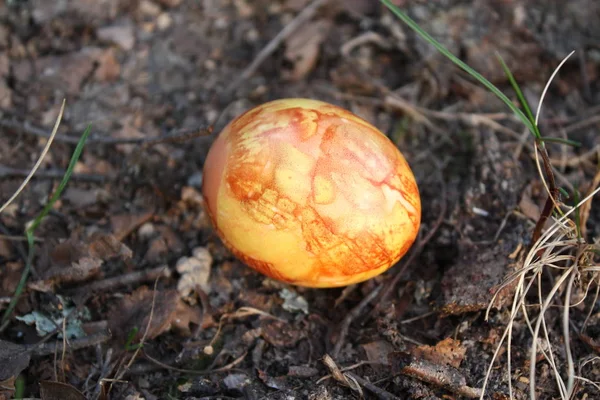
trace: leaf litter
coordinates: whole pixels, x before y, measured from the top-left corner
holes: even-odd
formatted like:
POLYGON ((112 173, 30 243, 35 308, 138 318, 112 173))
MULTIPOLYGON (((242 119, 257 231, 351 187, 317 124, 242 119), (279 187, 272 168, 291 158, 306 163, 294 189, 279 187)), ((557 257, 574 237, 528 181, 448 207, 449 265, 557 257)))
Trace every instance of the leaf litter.
MULTIPOLYGON (((343 399, 373 392, 378 398, 438 398, 475 395, 507 317, 507 307, 515 288, 501 285, 520 261, 544 192, 535 169, 531 144, 519 138, 520 128, 494 99, 441 59, 376 2, 358 0, 326 5, 276 46, 238 87, 234 97, 221 99, 225 87, 244 72, 272 38, 314 2, 304 0, 215 2, 84 0, 58 4, 36 1, 28 7, 15 3, 1 11, 0 34, 0 126, 0 169, 25 169, 47 139, 43 136, 64 96, 69 100, 64 122, 39 176, 31 181, 19 199, 1 214, 0 259, 1 304, 13 293, 24 264, 16 240, 54 184, 45 172, 64 171, 72 140, 92 121, 94 146, 87 146, 77 166, 74 179, 38 234, 33 275, 10 323, 2 329, 2 381, 11 391, 20 376, 27 376, 26 395, 47 398, 55 388, 93 394, 100 379, 115 379, 114 360, 126 360, 148 327, 144 348, 160 365, 141 355, 132 361, 123 381, 111 383, 113 398, 162 398, 177 392, 183 396, 244 396, 251 398, 343 399), (377 285, 395 278, 392 273, 346 290, 315 290, 288 287, 265 279, 236 261, 216 239, 203 208, 201 171, 211 136, 153 146, 139 144, 183 128, 200 130, 216 121, 222 124, 247 107, 276 97, 317 97, 359 112, 391 136, 415 168, 425 207, 423 233, 431 230, 439 203, 439 182, 431 178, 441 171, 448 187, 448 212, 438 230, 396 285, 385 304, 369 304, 350 321, 339 356, 326 365, 321 361, 336 344, 338 326, 377 285), (60 349, 64 311, 70 309, 67 336, 85 334, 67 342, 66 382, 50 382, 40 371, 61 369, 49 347, 60 349), (31 359, 31 349, 45 332, 57 335, 38 345, 45 350, 31 359), (500 288, 490 319, 485 323, 481 313, 500 288), (182 384, 189 376, 172 368, 203 374, 182 384), (113 335, 91 340, 108 327, 113 335), (100 175, 104 180, 81 181, 87 175, 100 175), (335 371, 337 379, 320 380, 335 371), (160 278, 156 291, 147 286, 160 278), (106 145, 105 139, 123 142, 106 145)), ((588 151, 599 145, 594 110, 598 63, 597 51, 579 39, 596 37, 594 9, 584 0, 557 4, 512 2, 468 8, 461 1, 426 5, 398 1, 435 36, 446 43, 497 84, 507 84, 493 53, 498 49, 530 97, 543 83, 540 79, 575 42, 583 49, 580 60, 572 59, 551 94, 540 127, 551 136, 560 131, 586 145, 566 150, 549 143, 560 184, 587 194, 598 185, 597 154, 588 151)), ((576 305, 571 312, 573 326, 582 329, 570 338, 577 358, 597 355, 598 310, 576 305)), ((514 327, 512 367, 527 372, 527 322, 520 320, 514 327)), ((580 210, 587 238, 598 237, 599 209, 589 202, 580 210)), ((504 372, 492 370, 491 397, 509 398, 504 372)), ((0 180, 0 198, 20 184, 10 177, 0 180)), ((552 371, 546 369, 537 382, 551 395, 552 371)), ((598 381, 597 364, 590 360, 580 368, 598 381)), ((593 386, 582 381, 578 395, 595 398, 593 386)), ((523 395, 523 385, 514 385, 515 397, 523 395)), ((597 287, 592 280, 587 296, 593 296, 597 287)))

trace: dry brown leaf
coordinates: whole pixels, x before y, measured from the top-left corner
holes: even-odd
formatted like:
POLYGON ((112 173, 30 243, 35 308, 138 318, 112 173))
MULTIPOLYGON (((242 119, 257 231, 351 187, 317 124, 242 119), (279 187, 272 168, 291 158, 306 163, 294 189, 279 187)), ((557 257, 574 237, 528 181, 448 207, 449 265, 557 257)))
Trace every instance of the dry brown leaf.
POLYGON ((327 20, 318 20, 307 24, 288 38, 285 43, 286 47, 285 54, 285 58, 294 65, 291 70, 283 72, 283 78, 291 81, 299 80, 306 76, 312 70, 316 64, 320 50, 320 46, 327 35, 331 27, 331 21, 327 20))
POLYGON ((165 6, 171 8, 178 6, 181 2, 183 0, 158 0, 159 2, 160 3, 165 6))
POLYGON ((416 348, 411 351, 412 355, 418 358, 424 358, 436 364, 446 364, 458 368, 463 360, 466 353, 466 348, 458 341, 451 338, 447 338, 437 343, 435 346, 422 345, 416 348))
POLYGON ((278 320, 265 320, 262 329, 262 337, 270 344, 275 347, 279 348, 292 347, 305 337, 304 333, 301 330, 286 322, 278 320))
POLYGON ((34 77, 54 87, 64 90, 69 94, 76 95, 80 93, 82 85, 89 76, 93 73, 100 56, 104 52, 100 49, 95 47, 86 47, 78 52, 68 53, 64 55, 41 57, 36 59, 34 64, 30 60, 17 62, 14 67, 15 75, 16 79, 23 82, 27 82, 34 77))
POLYGON ((109 48, 100 55, 98 59, 98 67, 97 67, 94 75, 97 80, 102 82, 109 81, 114 81, 118 79, 120 75, 121 71, 121 67, 115 56, 115 51, 113 48, 109 48))
POLYGON ((0 380, 0 400, 9 400, 14 398, 16 377, 13 376, 5 380, 0 380))
POLYGON ((2 257, 8 259, 12 257, 12 247, 7 239, 0 238, 0 257, 2 257))
POLYGON ((91 242, 87 243, 75 238, 71 238, 53 247, 47 260, 48 265, 40 269, 42 281, 34 282, 29 286, 41 291, 51 290, 54 285, 65 283, 78 283, 103 276, 101 268, 104 262, 117 257, 124 258, 130 258, 132 254, 131 250, 112 235, 97 233, 90 238, 91 242))
POLYGON ((368 343, 361 345, 365 352, 367 357, 368 361, 372 363, 387 364, 389 355, 394 349, 392 345, 388 342, 383 340, 368 343))
POLYGON ((86 400, 86 398, 81 392, 71 385, 69 384, 53 381, 41 381, 40 384, 40 396, 42 400, 86 400))
POLYGON ((77 239, 71 238, 53 247, 49 257, 49 268, 43 268, 40 272, 41 278, 51 284, 81 282, 93 278, 101 276, 101 267, 103 260, 90 254, 89 247, 83 242, 77 239))
POLYGON ((8 341, 0 340, 0 382, 8 380, 17 376, 29 365, 30 355, 25 346, 13 343, 8 341))
POLYGON ((2 340, 0 340, 0 400, 7 399, 12 399, 14 394, 15 389, 14 384, 17 377, 23 370, 29 366, 30 358, 30 353, 25 346, 2 340))
POLYGON ((149 248, 144 257, 145 260, 153 263, 157 263, 167 261, 163 258, 170 254, 174 254, 181 253, 184 248, 184 244, 172 228, 165 225, 155 226, 155 230, 158 236, 153 238, 150 242, 149 248))
POLYGON ((523 192, 519 203, 519 207, 522 213, 529 218, 534 221, 538 220, 541 214, 541 209, 539 205, 532 199, 531 189, 531 185, 528 185, 523 192))
POLYGON ((377 12, 380 7, 380 3, 375 1, 369 0, 345 0, 340 3, 342 8, 350 13, 355 14, 366 16, 367 15, 371 15, 377 12))
POLYGON ((117 257, 122 258, 132 258, 133 252, 113 235, 107 234, 96 234, 92 236, 93 241, 89 246, 89 250, 91 255, 106 261, 106 260, 117 257))
POLYGON ((94 205, 103 200, 108 199, 108 194, 103 188, 98 188, 84 189, 76 187, 68 187, 63 196, 63 200, 67 201, 77 209, 82 209, 94 205))
POLYGON ((466 378, 460 370, 448 364, 439 364, 410 354, 405 352, 395 352, 390 354, 389 361, 392 374, 402 374, 440 387, 467 398, 478 398, 481 394, 481 389, 468 386, 466 378))
POLYGON ((154 213, 153 211, 149 211, 141 214, 122 214, 112 215, 110 218, 111 223, 114 234, 118 241, 122 241, 123 240, 143 224, 151 219, 154 213))
POLYGON ((116 336, 125 339, 134 329, 138 329, 134 340, 140 340, 147 328, 154 298, 154 307, 150 324, 146 338, 151 340, 172 329, 184 335, 191 334, 190 324, 200 325, 201 319, 201 313, 199 308, 190 306, 181 300, 176 290, 158 291, 154 297, 154 291, 144 285, 129 295, 124 297, 121 301, 111 312, 109 318, 109 326, 116 336))
POLYGON ((16 288, 21 277, 22 272, 23 264, 22 262, 5 262, 0 269, 0 296, 12 296, 16 288))

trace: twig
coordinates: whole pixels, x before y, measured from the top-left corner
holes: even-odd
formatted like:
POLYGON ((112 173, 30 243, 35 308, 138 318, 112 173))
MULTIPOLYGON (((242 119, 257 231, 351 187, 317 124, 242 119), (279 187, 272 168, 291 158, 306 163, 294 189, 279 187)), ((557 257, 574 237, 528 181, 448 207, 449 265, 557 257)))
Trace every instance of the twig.
POLYGON ((594 115, 586 119, 580 120, 577 122, 571 125, 565 126, 564 130, 566 134, 572 133, 579 130, 587 127, 591 125, 598 124, 600 123, 600 115, 594 115))
MULTIPOLYGON (((28 176, 29 171, 21 169, 17 169, 1 165, 0 166, 0 178, 18 178, 28 176)), ((103 183, 109 179, 109 176, 86 174, 71 174, 71 180, 77 180, 86 182, 103 183)), ((34 178, 41 179, 39 178, 48 179, 60 179, 65 174, 65 170, 53 169, 52 170, 38 171, 34 178)))
MULTIPOLYGON (((111 137, 92 137, 87 140, 87 144, 104 145, 133 144, 143 144, 147 146, 165 142, 179 142, 188 140, 191 138, 210 135, 213 130, 209 127, 204 128, 174 130, 162 136, 156 137, 115 138, 111 137)), ((18 130, 23 133, 39 137, 49 138, 50 136, 45 129, 31 125, 28 121, 23 123, 14 120, 0 119, 0 126, 18 130)), ((73 135, 56 135, 54 141, 71 144, 78 144, 79 138, 73 135)))
MULTIPOLYGON (((381 362, 375 361, 361 361, 357 363, 347 367, 342 368, 338 369, 342 372, 347 372, 365 365, 388 365, 381 362)), ((331 378, 333 378, 333 375, 326 375, 319 379, 316 383, 318 384, 331 378)))
POLYGON ((563 161, 559 159, 550 157, 551 164, 556 165, 568 167, 575 167, 585 162, 590 162, 595 157, 599 158, 600 152, 600 145, 597 145, 589 150, 577 156, 570 157, 563 161))
POLYGON ((400 400, 400 398, 390 393, 389 392, 378 387, 374 384, 359 376, 355 374, 349 372, 345 374, 357 382, 362 386, 377 396, 380 400, 400 400))
POLYGON ((223 372, 229 371, 238 365, 244 360, 248 353, 246 350, 241 356, 234 360, 230 363, 222 367, 210 370, 200 371, 196 370, 184 369, 173 367, 158 360, 150 356, 145 352, 143 352, 144 357, 153 363, 162 368, 169 370, 183 373, 187 374, 200 375, 206 375, 223 372))
MULTIPOLYGON (((400 400, 399 398, 388 392, 378 387, 374 384, 355 374, 347 372, 351 367, 341 369, 336 363, 331 356, 325 354, 322 361, 329 370, 331 375, 327 377, 321 378, 318 382, 330 377, 348 387, 359 394, 362 399, 363 397, 361 386, 375 394, 379 399, 386 400, 400 400)), ((353 367, 362 365, 360 363, 353 367)))
POLYGON ((314 16, 319 8, 329 0, 314 0, 310 4, 305 7, 293 20, 286 24, 284 28, 262 49, 252 62, 225 90, 223 94, 224 98, 229 98, 242 83, 250 78, 264 61, 278 48, 280 44, 299 28, 314 16))
POLYGON ((357 381, 349 377, 348 374, 342 372, 339 367, 333 359, 329 354, 325 354, 322 360, 324 364, 329 370, 332 376, 335 380, 348 387, 359 394, 361 399, 364 397, 361 386, 359 385, 357 381))
POLYGON ((79 287, 73 290, 73 292, 90 294, 91 293, 101 291, 105 292, 118 287, 136 284, 147 281, 152 281, 161 277, 169 277, 171 273, 170 269, 161 266, 148 270, 137 271, 127 274, 117 276, 94 282, 88 285, 79 287))
MULTIPOLYGON (((106 342, 112 337, 108 332, 103 332, 92 335, 70 340, 68 345, 69 350, 74 351, 106 342)), ((62 340, 60 341, 43 343, 31 345, 31 356, 46 356, 52 354, 56 351, 62 352, 65 350, 65 346, 62 340)))
POLYGON ((338 338, 332 351, 332 357, 337 358, 342 347, 344 343, 346 337, 348 333, 348 330, 353 320, 358 317, 364 308, 378 295, 384 285, 382 283, 373 290, 354 308, 348 313, 340 325, 340 329, 338 338))

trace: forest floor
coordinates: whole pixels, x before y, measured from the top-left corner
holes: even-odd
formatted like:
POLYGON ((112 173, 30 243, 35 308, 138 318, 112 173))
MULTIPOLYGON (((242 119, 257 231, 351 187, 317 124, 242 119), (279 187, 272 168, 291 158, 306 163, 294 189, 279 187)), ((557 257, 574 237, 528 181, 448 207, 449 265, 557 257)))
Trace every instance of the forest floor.
MULTIPOLYGON (((67 103, 58 133, 35 176, 0 216, 0 311, 5 318, 0 329, 0 399, 17 395, 46 399, 443 399, 476 398, 486 383, 485 399, 529 398, 532 334, 522 313, 514 317, 511 346, 501 338, 510 321, 515 284, 496 291, 510 274, 521 269, 547 196, 537 163, 532 136, 503 103, 419 37, 380 3, 372 0, 323 1, 318 9, 308 0, 63 0, 3 0, 0 10, 0 206, 20 187, 46 144, 64 98, 67 103), (257 104, 283 97, 311 97, 343 106, 375 125, 395 143, 410 163, 419 185, 423 210, 421 234, 409 254, 385 274, 347 289, 310 289, 291 286, 268 279, 240 263, 223 247, 208 220, 200 192, 204 160, 215 135, 228 121, 257 104), (80 136, 91 123, 91 133, 65 191, 35 232, 33 264, 14 310, 5 315, 26 268, 28 244, 23 233, 58 188, 80 136), (269 43, 289 25, 298 28, 269 50, 269 43), (500 351, 487 380, 486 375, 496 348, 500 351), (510 353, 512 388, 506 373, 510 353), (493 292, 498 295, 486 319, 493 292)), ((584 195, 599 186, 600 103, 600 3, 593 1, 395 1, 415 22, 518 102, 495 53, 502 55, 535 110, 547 80, 564 57, 576 50, 549 87, 539 124, 543 136, 573 139, 582 146, 546 143, 558 186, 584 195)), ((595 300, 595 274, 574 279, 567 353, 562 320, 566 289, 561 285, 546 314, 535 360, 535 383, 539 399, 561 398, 555 369, 566 383, 570 356, 577 376, 599 382, 600 313, 595 300), (545 357, 552 350, 554 365, 545 357)), ((600 239, 600 209, 593 201, 583 214, 582 236, 589 244, 600 239)), ((542 273, 527 299, 535 327, 538 293, 545 298, 561 272, 542 273)), ((600 398, 600 392, 591 383, 576 378, 574 398, 600 398)))

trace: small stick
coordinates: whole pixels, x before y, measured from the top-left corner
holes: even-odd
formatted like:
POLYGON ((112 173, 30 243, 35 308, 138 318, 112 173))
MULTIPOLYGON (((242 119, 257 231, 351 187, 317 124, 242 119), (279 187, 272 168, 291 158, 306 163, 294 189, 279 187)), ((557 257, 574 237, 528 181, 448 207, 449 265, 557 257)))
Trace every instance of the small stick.
POLYGON ((353 373, 348 372, 346 375, 374 394, 381 400, 400 400, 400 398, 392 394, 385 390, 378 387, 374 384, 359 376, 353 373))
POLYGON ((353 309, 348 313, 342 322, 340 328, 339 336, 332 351, 332 357, 337 358, 346 338, 350 326, 353 320, 358 317, 364 308, 378 295, 382 288, 383 284, 377 287, 372 291, 353 309))
MULTIPOLYGON (((174 130, 162 136, 156 137, 115 138, 111 137, 91 137, 85 142, 89 145, 93 144, 98 145, 138 144, 142 144, 147 146, 165 142, 179 142, 202 136, 207 136, 211 134, 213 130, 209 127, 204 128, 192 129, 182 129, 174 130)), ((34 126, 27 122, 23 123, 13 120, 0 119, 0 126, 12 129, 16 129, 24 133, 39 137, 50 138, 51 135, 47 133, 45 129, 34 126)), ((56 135, 54 138, 55 141, 71 144, 77 144, 81 138, 71 135, 56 135)))
POLYGON ((224 97, 229 98, 242 83, 250 78, 264 61, 279 47, 282 42, 286 39, 300 27, 313 17, 321 6, 325 4, 328 0, 315 0, 307 6, 272 39, 259 53, 253 61, 224 91, 224 97))
POLYGON ((65 347, 63 340, 52 342, 48 342, 32 345, 31 355, 36 356, 45 356, 56 353, 54 351, 61 352, 66 351, 67 347, 71 351, 73 351, 107 342, 111 337, 111 335, 105 332, 95 334, 75 339, 69 340, 69 346, 65 347))
MULTIPOLYGON (((29 174, 29 170, 11 168, 6 166, 0 165, 0 178, 18 178, 25 177, 29 174)), ((75 180, 87 182, 103 183, 109 179, 109 177, 101 175, 85 174, 72 174, 70 178, 71 180, 75 180)), ((42 171, 37 171, 36 175, 31 178, 33 179, 59 179, 63 177, 65 173, 65 170, 54 169, 50 170, 42 171)))
POLYGON ((170 277, 171 271, 163 266, 147 270, 138 271, 105 279, 91 283, 88 285, 79 287, 72 292, 83 293, 89 293, 101 291, 108 291, 117 287, 135 284, 147 281, 153 281, 160 277, 170 277))

